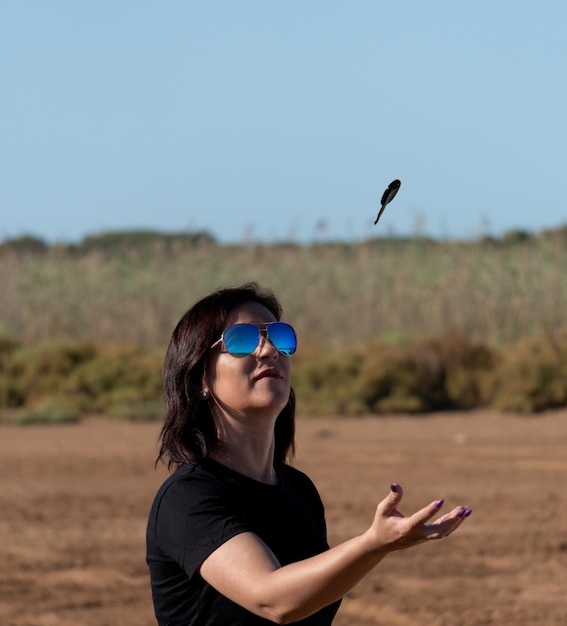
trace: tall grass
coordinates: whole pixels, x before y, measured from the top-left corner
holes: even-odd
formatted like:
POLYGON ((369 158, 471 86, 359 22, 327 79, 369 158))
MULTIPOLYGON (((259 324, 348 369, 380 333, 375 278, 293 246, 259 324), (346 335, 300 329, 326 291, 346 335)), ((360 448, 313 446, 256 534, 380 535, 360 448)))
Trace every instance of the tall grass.
POLYGON ((161 415, 161 367, 163 351, 176 321, 195 300, 216 288, 253 280, 274 290, 284 306, 285 316, 297 328, 301 346, 294 363, 294 382, 302 413, 355 413, 421 412, 486 406, 529 413, 567 405, 567 332, 564 312, 567 306, 567 230, 537 236, 466 242, 435 242, 423 238, 372 240, 352 244, 336 243, 220 246, 209 238, 133 233, 85 240, 80 246, 46 245, 30 240, 0 244, 0 408, 16 409, 23 422, 72 420, 91 411, 144 420, 161 415))
POLYGON ((512 341, 543 333, 554 334, 562 331, 567 307, 567 244, 564 236, 545 236, 509 241, 438 242, 417 238, 409 240, 379 239, 350 244, 335 243, 222 246, 208 239, 164 241, 158 234, 141 245, 124 245, 107 248, 91 246, 81 250, 66 246, 47 246, 39 251, 6 246, 0 247, 0 333, 27 343, 58 337, 105 343, 118 342, 150 346, 163 346, 180 316, 197 299, 214 288, 253 280, 274 290, 284 305, 285 317, 296 326, 303 343, 315 345, 323 343, 337 347, 360 345, 377 338, 393 341, 457 333, 470 339, 494 342, 512 341))

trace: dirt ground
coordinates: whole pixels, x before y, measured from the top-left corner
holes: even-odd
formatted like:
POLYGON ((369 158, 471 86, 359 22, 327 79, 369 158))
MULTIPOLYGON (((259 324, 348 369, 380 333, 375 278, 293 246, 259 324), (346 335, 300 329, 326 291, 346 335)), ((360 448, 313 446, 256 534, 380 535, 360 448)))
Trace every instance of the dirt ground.
MULTIPOLYGON (((298 420, 298 452, 295 465, 307 472, 318 485, 327 510, 330 543, 334 544, 366 529, 372 518, 376 503, 386 494, 391 482, 400 482, 406 489, 402 511, 411 512, 434 499, 446 498, 445 511, 458 503, 474 507, 474 512, 458 532, 441 542, 435 542, 391 555, 345 599, 334 626, 433 626, 528 625, 565 626, 567 619, 567 411, 531 417, 481 413, 408 417, 298 420)), ((153 468, 159 424, 137 424, 93 418, 72 426, 0 427, 0 626, 155 626, 145 559, 145 524, 150 503, 166 471, 153 468)))

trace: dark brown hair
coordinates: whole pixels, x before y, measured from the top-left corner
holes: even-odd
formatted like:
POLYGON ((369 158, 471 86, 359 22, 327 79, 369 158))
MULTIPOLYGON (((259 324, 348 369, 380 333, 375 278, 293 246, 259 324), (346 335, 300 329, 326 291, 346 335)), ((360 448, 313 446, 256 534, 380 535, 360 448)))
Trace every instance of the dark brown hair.
MULTIPOLYGON (((168 467, 185 463, 198 463, 207 456, 211 448, 217 441, 216 430, 208 402, 201 395, 205 366, 210 347, 222 334, 227 318, 236 307, 247 302, 257 302, 266 307, 277 320, 281 319, 282 307, 273 293, 269 290, 260 288, 256 283, 247 283, 239 287, 219 289, 198 301, 183 316, 174 330, 169 343, 164 362, 163 383, 166 417, 160 435, 160 449, 156 464, 160 461, 167 462, 168 467)), ((293 457, 295 449, 295 394, 291 388, 288 402, 277 418, 275 426, 275 463, 284 463, 288 457, 293 457)))

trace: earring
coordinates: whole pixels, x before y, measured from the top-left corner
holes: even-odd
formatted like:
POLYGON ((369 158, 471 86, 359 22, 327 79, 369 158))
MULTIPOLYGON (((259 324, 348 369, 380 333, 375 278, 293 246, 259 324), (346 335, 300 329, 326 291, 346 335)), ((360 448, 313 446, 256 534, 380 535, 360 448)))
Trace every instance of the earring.
POLYGON ((208 399, 209 395, 209 391, 206 389, 202 389, 200 393, 202 399, 204 400, 208 399))

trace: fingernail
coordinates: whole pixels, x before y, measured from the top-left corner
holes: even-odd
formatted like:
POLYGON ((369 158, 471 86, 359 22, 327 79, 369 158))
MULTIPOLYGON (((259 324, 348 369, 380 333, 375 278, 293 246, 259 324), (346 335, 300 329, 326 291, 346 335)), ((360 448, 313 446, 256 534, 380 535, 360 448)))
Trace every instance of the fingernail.
POLYGON ((443 505, 444 503, 444 499, 440 499, 435 503, 435 507, 436 509, 440 509, 443 505))
MULTIPOLYGON (((470 510, 464 506, 463 509, 459 512, 458 516, 459 518, 463 518, 467 516, 467 512, 470 510)), ((472 513, 472 510, 471 511, 472 513)))
POLYGON ((392 492, 396 493, 398 492, 398 488, 395 484, 391 484, 390 487, 392 492))
POLYGON ((468 517, 472 514, 473 510, 474 509, 471 508, 467 509, 464 515, 464 517, 468 517))

